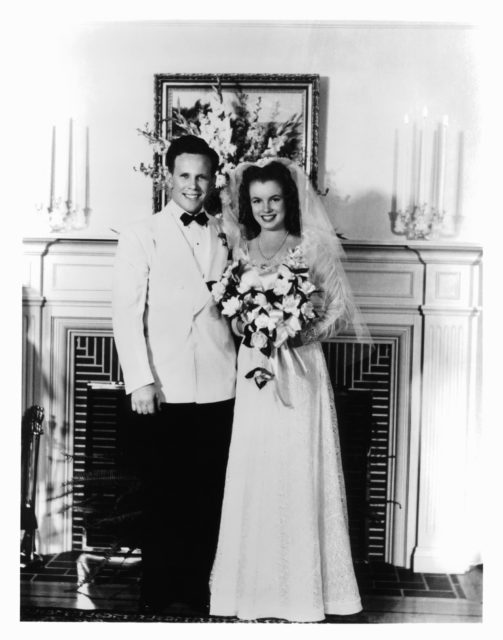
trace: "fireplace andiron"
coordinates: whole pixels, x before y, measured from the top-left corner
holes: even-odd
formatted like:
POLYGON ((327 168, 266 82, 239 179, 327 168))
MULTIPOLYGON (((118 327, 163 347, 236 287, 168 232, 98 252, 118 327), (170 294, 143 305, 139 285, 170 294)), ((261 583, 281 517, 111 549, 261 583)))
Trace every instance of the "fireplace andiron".
POLYGON ((35 537, 38 527, 35 510, 37 486, 38 464, 40 437, 43 433, 42 423, 44 418, 44 409, 38 405, 34 405, 27 410, 22 421, 22 440, 21 463, 22 476, 21 491, 21 529, 24 533, 21 543, 21 553, 20 564, 22 568, 43 563, 43 558, 35 551, 35 537))

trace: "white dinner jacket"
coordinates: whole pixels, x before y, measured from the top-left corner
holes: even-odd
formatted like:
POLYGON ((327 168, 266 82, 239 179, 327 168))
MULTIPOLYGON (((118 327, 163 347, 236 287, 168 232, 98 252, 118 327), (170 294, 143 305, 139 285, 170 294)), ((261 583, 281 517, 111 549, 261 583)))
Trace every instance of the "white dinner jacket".
POLYGON ((228 324, 218 311, 206 283, 219 278, 226 266, 228 251, 219 235, 222 231, 218 220, 209 215, 210 247, 211 260, 204 278, 190 245, 174 217, 180 211, 171 201, 161 212, 126 228, 120 234, 115 261, 112 304, 113 332, 125 381, 127 394, 146 384, 155 383, 161 402, 178 403, 192 402, 204 403, 221 401, 235 397, 236 359, 234 342, 228 324))

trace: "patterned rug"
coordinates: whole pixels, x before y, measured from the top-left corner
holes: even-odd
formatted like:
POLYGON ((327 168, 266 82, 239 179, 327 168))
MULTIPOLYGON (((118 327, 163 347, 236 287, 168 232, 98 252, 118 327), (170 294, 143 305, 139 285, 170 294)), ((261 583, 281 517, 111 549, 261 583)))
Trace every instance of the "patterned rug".
POLYGON ((243 621, 236 618, 227 618, 214 616, 198 617, 191 617, 119 612, 104 610, 85 610, 49 607, 22 606, 20 614, 20 621, 75 622, 151 622, 174 623, 256 623, 291 624, 358 623, 356 624, 367 623, 363 613, 347 616, 329 616, 323 621, 319 623, 291 623, 285 620, 275 619, 263 619, 256 621, 243 621))

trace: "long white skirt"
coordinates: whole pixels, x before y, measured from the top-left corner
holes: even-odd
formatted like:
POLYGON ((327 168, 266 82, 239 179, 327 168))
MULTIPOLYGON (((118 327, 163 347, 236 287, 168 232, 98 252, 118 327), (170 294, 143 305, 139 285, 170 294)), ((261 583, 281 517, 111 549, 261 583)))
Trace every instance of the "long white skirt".
POLYGON ((294 359, 289 351, 281 362, 268 362, 256 350, 241 346, 238 359, 238 376, 234 422, 227 472, 218 546, 211 579, 211 614, 251 619, 271 617, 297 621, 320 621, 328 614, 354 614, 362 608, 353 568, 348 533, 345 494, 333 394, 321 346, 315 343, 297 348, 294 359), (244 374, 258 366, 276 371, 277 377, 259 389, 253 379, 246 379, 244 374))

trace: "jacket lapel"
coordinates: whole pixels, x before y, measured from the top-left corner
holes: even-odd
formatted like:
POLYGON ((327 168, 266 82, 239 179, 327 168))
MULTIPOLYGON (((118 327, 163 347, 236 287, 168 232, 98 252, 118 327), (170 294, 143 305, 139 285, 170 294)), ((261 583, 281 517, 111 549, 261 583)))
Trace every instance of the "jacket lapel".
POLYGON ((226 265, 229 251, 227 244, 227 239, 224 233, 221 225, 218 219, 211 216, 208 223, 210 228, 210 263, 208 271, 208 280, 211 281, 219 279, 226 265))

